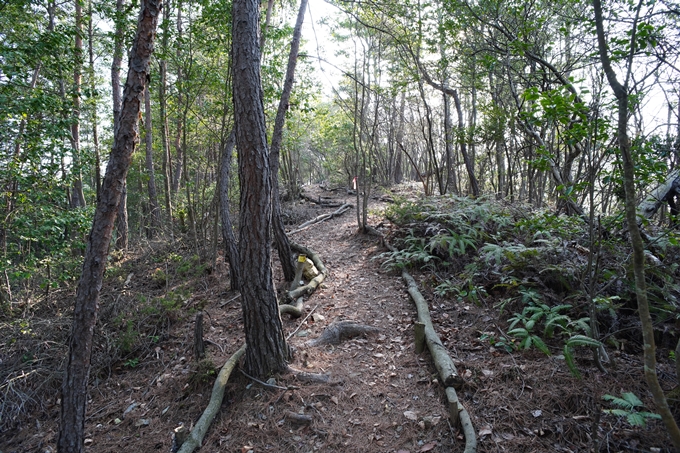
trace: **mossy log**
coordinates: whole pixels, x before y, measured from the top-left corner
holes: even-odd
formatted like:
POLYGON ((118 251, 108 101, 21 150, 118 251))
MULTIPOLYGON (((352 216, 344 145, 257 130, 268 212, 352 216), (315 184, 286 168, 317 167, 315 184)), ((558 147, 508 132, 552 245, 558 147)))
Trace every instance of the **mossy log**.
POLYGON ((239 350, 232 355, 222 367, 214 383, 210 400, 206 408, 191 432, 178 451, 178 453, 192 453, 196 448, 200 447, 209 427, 217 414, 219 410, 223 400, 226 385, 231 373, 240 359, 246 351, 246 345, 243 345, 239 350))

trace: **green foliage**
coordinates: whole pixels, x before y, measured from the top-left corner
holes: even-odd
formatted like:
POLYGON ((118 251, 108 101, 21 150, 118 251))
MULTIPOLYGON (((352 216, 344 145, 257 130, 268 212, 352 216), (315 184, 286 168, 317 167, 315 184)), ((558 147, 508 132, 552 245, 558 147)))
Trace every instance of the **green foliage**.
POLYGON ((480 337, 480 341, 488 341, 490 345, 497 349, 510 353, 515 350, 515 345, 510 341, 508 341, 504 338, 498 338, 491 334, 483 333, 480 337))
POLYGON ((661 415, 645 411, 640 411, 640 409, 644 409, 644 405, 640 399, 632 392, 625 392, 619 397, 607 394, 601 398, 610 402, 617 408, 611 409, 603 409, 603 412, 609 414, 619 417, 625 417, 628 423, 633 426, 645 427, 648 420, 655 419, 661 419, 661 415))
POLYGON ((127 359, 124 363, 124 366, 130 368, 134 368, 138 366, 139 362, 139 358, 133 358, 128 360, 127 359))

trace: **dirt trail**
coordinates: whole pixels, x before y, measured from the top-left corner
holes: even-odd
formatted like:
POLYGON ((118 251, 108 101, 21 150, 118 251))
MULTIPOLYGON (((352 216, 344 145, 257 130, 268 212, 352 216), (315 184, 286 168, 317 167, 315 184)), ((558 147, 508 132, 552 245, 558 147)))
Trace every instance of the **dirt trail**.
MULTIPOLYGON (((342 216, 323 222, 294 235, 292 240, 316 251, 330 272, 330 276, 305 303, 305 314, 312 310, 323 318, 291 319, 284 315, 283 321, 286 332, 299 331, 288 341, 297 351, 292 367, 309 372, 330 374, 332 385, 298 382, 291 376, 281 376, 276 385, 298 387, 292 391, 266 389, 238 377, 229 385, 230 403, 205 444, 233 451, 253 447, 254 451, 306 452, 316 451, 359 452, 373 451, 390 452, 455 451, 454 444, 461 444, 447 422, 444 391, 437 385, 435 369, 425 356, 416 356, 413 341, 412 324, 416 314, 401 278, 381 269, 379 261, 373 259, 380 251, 377 238, 358 236, 354 210, 342 216), (337 346, 308 347, 305 342, 318 337, 329 324, 343 319, 380 328, 378 335, 349 340, 337 346), (287 410, 312 416, 311 425, 297 426, 284 417, 287 410)), ((338 197, 339 201, 356 203, 351 197, 338 197)), ((332 211, 336 208, 320 209, 318 214, 332 211)))
MULTIPOLYGON (((293 319, 282 316, 286 335, 299 329, 289 342, 297 351, 291 366, 305 372, 331 374, 331 384, 300 382, 292 374, 275 377, 275 387, 260 385, 236 371, 229 380, 222 409, 208 433, 199 452, 373 452, 400 453, 464 451, 464 438, 448 424, 446 399, 428 352, 416 356, 412 328, 417 312, 399 275, 382 270, 375 256, 382 252, 375 237, 357 235, 354 210, 293 235, 292 240, 316 251, 331 274, 305 303, 305 316, 313 309, 316 317, 293 319), (318 337, 328 325, 343 319, 380 328, 379 334, 349 340, 336 346, 308 347, 305 342, 318 337), (311 417, 311 423, 298 424, 285 414, 292 412, 311 417)), ((492 295, 475 304, 440 297, 424 286, 435 328, 466 382, 458 395, 469 412, 479 437, 478 452, 561 452, 590 451, 597 440, 600 451, 671 451, 662 422, 650 421, 646 428, 631 427, 618 418, 602 414, 602 394, 631 391, 650 404, 639 355, 613 349, 610 354, 613 360, 608 374, 602 374, 592 362, 592 354, 585 348, 576 356, 584 379, 573 378, 558 350, 551 357, 534 350, 508 353, 494 347, 487 338, 502 337, 507 324, 499 315, 492 295)), ((170 451, 172 432, 181 424, 191 427, 205 409, 217 370, 244 343, 238 294, 227 290, 227 267, 220 258, 217 268, 190 281, 192 290, 177 312, 177 318, 169 330, 130 360, 116 364, 92 378, 86 426, 86 452, 102 453, 170 451), (192 360, 194 318, 191 310, 203 309, 208 356, 201 364, 192 360)), ((158 286, 158 253, 137 259, 131 284, 123 283, 130 269, 105 283, 101 322, 112 322, 106 316, 107 306, 121 301, 160 300, 183 293, 187 280, 178 272, 163 285, 158 286)), ((54 452, 59 411, 56 393, 44 398, 44 410, 15 432, 0 436, 0 452, 54 452)), ((336 208, 316 208, 307 203, 292 210, 300 223, 336 208)), ((119 339, 98 338, 99 354, 107 354, 103 343, 119 339)), ((357 203, 355 198, 335 195, 335 201, 357 203)), ((385 204, 374 200, 371 213, 379 211, 385 204)), ((671 368, 661 366, 667 387, 671 368)), ((180 243, 163 247, 177 253, 180 243)), ((373 218, 370 225, 377 225, 383 218, 373 218)), ((279 266, 274 262, 275 275, 280 275, 279 266)))

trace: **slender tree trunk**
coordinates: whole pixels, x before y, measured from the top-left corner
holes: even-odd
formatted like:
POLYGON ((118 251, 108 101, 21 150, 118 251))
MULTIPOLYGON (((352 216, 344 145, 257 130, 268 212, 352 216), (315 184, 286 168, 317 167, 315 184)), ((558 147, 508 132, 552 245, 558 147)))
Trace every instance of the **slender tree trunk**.
POLYGON ((97 317, 99 297, 106 263, 107 254, 121 193, 133 152, 139 141, 138 119, 149 72, 149 61, 153 48, 154 38, 162 1, 143 0, 139 17, 138 26, 131 54, 122 110, 114 138, 114 145, 109 160, 87 245, 82 275, 77 288, 72 329, 69 345, 69 355, 62 390, 61 420, 57 448, 59 453, 80 453, 83 449, 88 379, 90 370, 93 335, 97 317))
POLYGON ((461 152, 468 175, 471 192, 474 197, 479 197, 479 188, 477 179, 475 174, 474 163, 474 156, 470 156, 467 147, 467 141, 465 128, 461 105, 457 90, 454 90, 453 98, 458 118, 458 139, 461 152))
MULTIPOLYGON (((124 14, 125 0, 117 0, 114 41, 114 52, 111 71, 113 107, 114 134, 117 133, 119 126, 119 119, 122 106, 121 91, 120 73, 123 55, 124 37, 124 14)), ((122 199, 118 206, 118 213, 116 219, 116 225, 117 237, 115 243, 115 247, 119 250, 126 250, 128 246, 128 224, 127 201, 127 194, 126 183, 123 181, 123 188, 121 194, 122 199)))
MULTIPOLYGON (((163 161, 162 165, 163 179, 163 185, 168 226, 172 237, 172 231, 173 217, 171 184, 172 178, 172 164, 170 154, 168 135, 167 104, 167 61, 164 57, 160 62, 159 101, 161 137, 163 152, 163 161)), ((163 55, 167 55, 169 35, 167 28, 170 18, 170 4, 164 8, 163 15, 163 20, 165 24, 162 33, 162 40, 161 47, 163 55)))
POLYGON ((246 372, 257 377, 264 377, 286 369, 288 354, 272 278, 270 238, 271 218, 271 183, 266 134, 262 87, 260 73, 260 53, 258 35, 259 2, 255 0, 236 0, 233 4, 233 48, 234 86, 233 90, 240 179, 241 205, 239 253, 244 273, 248 275, 249 284, 241 287, 241 298, 247 347, 245 363, 246 372))
POLYGON ((160 227, 161 223, 160 218, 160 208, 158 202, 153 159, 152 124, 151 99, 149 85, 147 85, 145 92, 145 122, 146 168, 148 175, 148 182, 147 184, 150 208, 150 216, 151 230, 150 237, 153 237, 160 227))
POLYGON ((238 245, 234 233, 230 215, 229 191, 231 176, 231 166, 234 146, 236 140, 234 130, 232 130, 229 135, 225 144, 222 148, 221 164, 220 171, 220 209, 223 239, 225 243, 225 252, 230 268, 230 286, 232 290, 240 291, 240 270, 241 266, 238 245))
POLYGON ((73 114, 74 120, 71 126, 71 140, 73 155, 73 170, 75 174, 74 178, 71 201, 71 206, 74 208, 86 207, 86 203, 83 190, 82 175, 82 160, 80 152, 80 120, 81 98, 82 75, 83 61, 83 48, 82 35, 83 23, 82 5, 81 0, 75 0, 75 23, 76 27, 75 40, 74 88, 73 101, 73 114))
MULTIPOLYGON (((94 176, 96 193, 96 197, 99 197, 101 186, 101 168, 99 144, 98 129, 98 119, 96 106, 92 107, 91 117, 95 163, 94 176)), ((93 42, 94 44, 93 18, 93 9, 92 0, 89 0, 88 5, 88 40, 89 62, 89 67, 90 89, 93 94, 96 91, 93 42)))
MULTIPOLYGON (((632 25, 631 50, 626 64, 627 73, 623 84, 620 83, 610 61, 604 30, 601 0, 593 0, 599 52, 603 68, 609 83, 618 101, 618 118, 617 131, 618 145, 622 155, 624 175, 625 210, 630 240, 633 250, 633 264, 636 295, 644 345, 644 373, 658 411, 667 429, 675 449, 680 451, 680 429, 671 411, 657 375, 656 366, 656 351, 653 326, 647 294, 645 275, 645 261, 644 246, 638 224, 635 191, 635 163, 633 159, 628 135, 629 93, 628 81, 631 73, 635 51, 635 24, 632 25)), ((639 13, 642 2, 636 6, 639 13)))
MULTIPOLYGON (((176 127, 174 145, 176 152, 176 156, 175 167, 172 182, 171 192, 173 196, 179 191, 179 186, 182 179, 182 172, 187 170, 183 168, 184 159, 182 154, 183 150, 181 146, 182 128, 184 124, 182 116, 178 114, 176 121, 176 127)), ((180 65, 177 70, 177 79, 176 84, 178 88, 177 104, 178 108, 182 108, 184 101, 183 90, 182 86, 184 82, 183 80, 184 74, 180 65)), ((177 7, 177 38, 181 43, 183 36, 182 13, 182 0, 179 0, 177 7)), ((177 52, 177 60, 180 61, 181 51, 178 47, 177 52)))
POLYGON ((302 26, 308 1, 301 0, 291 45, 283 89, 276 116, 270 151, 270 162, 272 186, 272 221, 275 240, 284 276, 287 282, 293 281, 295 274, 295 268, 292 257, 292 253, 281 215, 281 208, 278 178, 280 149, 282 142, 285 117, 288 107, 294 81, 295 70, 298 56, 302 26))

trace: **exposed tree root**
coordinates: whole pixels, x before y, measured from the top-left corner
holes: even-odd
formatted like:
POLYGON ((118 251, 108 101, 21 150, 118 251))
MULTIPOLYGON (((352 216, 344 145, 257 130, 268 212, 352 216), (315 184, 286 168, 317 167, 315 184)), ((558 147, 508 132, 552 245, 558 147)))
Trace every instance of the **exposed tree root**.
POLYGON ((303 371, 297 370, 289 366, 287 371, 291 373, 298 380, 302 382, 319 383, 328 384, 330 381, 330 374, 309 373, 303 371))
POLYGON ((343 204, 335 211, 331 213, 321 215, 300 225, 298 228, 289 232, 288 235, 291 235, 302 231, 313 225, 333 218, 341 215, 353 207, 351 204, 343 204))
POLYGON ((237 363, 246 351, 246 345, 243 345, 239 350, 232 355, 222 367, 214 383, 210 400, 205 410, 189 435, 177 453, 191 453, 198 447, 200 447, 209 427, 214 419, 222 403, 225 391, 225 387, 230 375, 237 363))
POLYGON ((329 272, 317 254, 312 250, 306 247, 291 242, 291 249, 299 253, 306 255, 314 264, 319 272, 319 275, 313 279, 306 285, 300 287, 288 293, 291 300, 297 300, 300 296, 312 294, 316 288, 324 281, 329 272))
POLYGON ((306 344, 310 346, 331 345, 335 345, 339 344, 343 341, 363 335, 376 333, 380 331, 378 328, 371 326, 359 324, 349 321, 341 321, 332 324, 327 327, 319 338, 308 341, 306 344))
POLYGON ((302 316, 304 305, 303 301, 304 301, 303 297, 298 297, 293 305, 287 303, 279 305, 279 310, 281 314, 288 314, 295 318, 298 318, 302 316))

